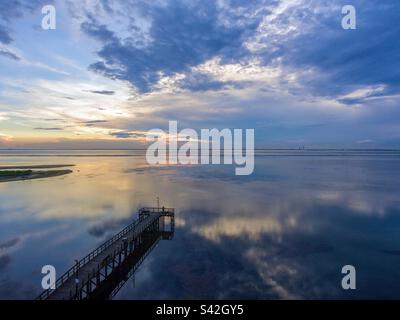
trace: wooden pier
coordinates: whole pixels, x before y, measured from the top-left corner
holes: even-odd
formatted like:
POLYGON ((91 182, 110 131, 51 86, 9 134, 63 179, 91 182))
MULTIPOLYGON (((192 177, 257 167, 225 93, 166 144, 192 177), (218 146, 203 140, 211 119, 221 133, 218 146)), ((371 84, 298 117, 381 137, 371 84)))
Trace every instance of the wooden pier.
POLYGON ((85 257, 78 261, 56 281, 55 288, 46 290, 36 298, 39 300, 58 300, 109 299, 116 295, 123 285, 134 273, 145 258, 157 244, 162 239, 172 239, 174 232, 174 209, 170 208, 142 208, 139 212, 139 219, 134 222, 90 253, 85 257))

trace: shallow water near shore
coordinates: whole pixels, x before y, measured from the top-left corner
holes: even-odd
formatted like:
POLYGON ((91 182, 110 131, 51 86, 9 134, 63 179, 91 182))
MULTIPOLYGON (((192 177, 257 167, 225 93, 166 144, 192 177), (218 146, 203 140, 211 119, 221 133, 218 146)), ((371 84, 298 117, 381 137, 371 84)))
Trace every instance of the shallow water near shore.
POLYGON ((0 299, 31 299, 41 292, 41 266, 48 264, 54 265, 59 275, 72 266, 74 259, 79 259, 135 219, 138 207, 155 206, 157 195, 162 205, 176 209, 176 227, 174 240, 161 241, 146 259, 135 275, 119 292, 115 299, 246 298, 274 299, 309 298, 400 298, 400 155, 398 151, 280 150, 256 151, 255 170, 251 176, 234 176, 234 166, 214 165, 148 167, 142 151, 114 150, 0 151, 0 166, 13 165, 42 165, 75 164, 72 174, 37 180, 0 183, 0 299), (346 290, 341 289, 342 265, 354 265, 357 271, 357 290, 346 290))

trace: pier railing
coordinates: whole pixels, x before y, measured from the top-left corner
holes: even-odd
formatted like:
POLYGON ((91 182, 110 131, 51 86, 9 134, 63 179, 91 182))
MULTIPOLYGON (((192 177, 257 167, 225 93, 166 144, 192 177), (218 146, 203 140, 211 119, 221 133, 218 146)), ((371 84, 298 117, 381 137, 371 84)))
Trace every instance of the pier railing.
MULTIPOLYGON (((85 265, 101 253, 107 249, 134 229, 140 222, 140 219, 135 221, 126 227, 121 231, 105 242, 76 263, 75 265, 68 270, 60 277, 56 281, 54 289, 48 289, 42 292, 36 299, 39 300, 44 300, 48 298, 52 293, 55 290, 61 286, 75 274, 80 271, 78 270, 85 265)), ((174 208, 168 208, 146 207, 139 210, 139 214, 162 214, 168 215, 174 213, 174 208)))
POLYGON ((170 213, 173 214, 174 212, 174 208, 155 207, 144 207, 139 210, 139 213, 153 213, 166 214, 170 213))

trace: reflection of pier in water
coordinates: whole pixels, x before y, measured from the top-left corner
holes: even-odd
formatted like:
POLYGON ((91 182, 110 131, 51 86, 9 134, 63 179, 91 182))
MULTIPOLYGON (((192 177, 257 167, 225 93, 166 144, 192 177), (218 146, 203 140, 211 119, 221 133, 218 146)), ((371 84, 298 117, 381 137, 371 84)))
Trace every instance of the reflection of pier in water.
POLYGON ((36 299, 41 300, 70 300, 93 299, 106 299, 114 297, 126 282, 135 272, 146 257, 161 239, 172 239, 174 232, 174 209, 168 208, 142 208, 139 212, 139 219, 130 225, 79 261, 56 281, 56 288, 46 290, 36 299))

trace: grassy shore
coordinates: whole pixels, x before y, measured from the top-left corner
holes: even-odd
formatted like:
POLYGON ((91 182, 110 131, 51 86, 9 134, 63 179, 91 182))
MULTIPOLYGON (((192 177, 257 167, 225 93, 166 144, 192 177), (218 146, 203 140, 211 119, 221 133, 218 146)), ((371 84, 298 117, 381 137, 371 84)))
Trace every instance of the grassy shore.
POLYGON ((15 171, 10 170, 6 171, 0 171, 0 178, 5 177, 19 177, 28 175, 32 174, 32 170, 25 170, 15 171))
POLYGON ((65 165, 59 166, 51 165, 49 166, 23 166, 19 167, 15 166, 0 166, 0 183, 3 182, 17 181, 26 180, 38 179, 47 178, 64 175, 67 174, 72 173, 72 170, 58 170, 34 171, 30 169, 33 168, 51 168, 71 166, 73 165, 65 165), (9 170, 12 169, 26 169, 30 168, 29 170, 9 170))
POLYGON ((0 170, 5 170, 30 169, 47 169, 60 168, 76 166, 73 164, 57 164, 55 165, 30 165, 12 166, 7 165, 3 166, 0 166, 0 170))

